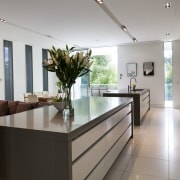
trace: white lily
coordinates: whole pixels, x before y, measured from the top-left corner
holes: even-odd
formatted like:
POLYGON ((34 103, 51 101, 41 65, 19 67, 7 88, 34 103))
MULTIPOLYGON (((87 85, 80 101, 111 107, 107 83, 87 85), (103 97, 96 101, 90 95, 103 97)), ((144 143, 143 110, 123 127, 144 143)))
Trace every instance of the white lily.
POLYGON ((83 58, 83 52, 80 52, 79 55, 79 59, 82 60, 83 58))
POLYGON ((91 61, 88 65, 88 69, 93 63, 93 61, 91 61))
POLYGON ((49 65, 54 64, 53 60, 51 59, 49 59, 48 62, 49 65))
POLYGON ((70 57, 68 53, 66 56, 66 63, 69 64, 70 62, 70 57))

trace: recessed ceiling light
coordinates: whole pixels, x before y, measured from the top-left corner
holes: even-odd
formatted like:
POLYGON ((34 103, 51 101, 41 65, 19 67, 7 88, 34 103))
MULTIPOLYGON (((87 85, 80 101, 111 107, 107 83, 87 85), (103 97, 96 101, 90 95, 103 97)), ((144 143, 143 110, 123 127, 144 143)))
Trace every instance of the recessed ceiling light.
POLYGON ((97 3, 102 4, 103 2, 103 0, 95 0, 97 3))
POLYGON ((137 42, 137 39, 135 38, 132 39, 134 40, 132 41, 137 42))
POLYGON ((50 35, 46 35, 46 37, 50 38, 54 38, 50 35))
POLYGON ((121 29, 122 30, 129 36, 129 38, 135 42, 137 42, 137 39, 133 37, 131 33, 130 33, 126 27, 127 26, 125 26, 119 21, 120 20, 115 17, 115 16, 106 5, 103 1, 104 0, 95 0, 98 4, 110 18, 118 25, 121 29))
POLYGON ((121 26, 122 30, 126 32, 127 30, 126 26, 123 25, 121 26))
POLYGON ((7 21, 3 19, 0 18, 0 21, 6 23, 7 21))
POLYGON ((171 7, 171 3, 169 2, 168 2, 164 5, 166 9, 167 8, 170 8, 171 7))

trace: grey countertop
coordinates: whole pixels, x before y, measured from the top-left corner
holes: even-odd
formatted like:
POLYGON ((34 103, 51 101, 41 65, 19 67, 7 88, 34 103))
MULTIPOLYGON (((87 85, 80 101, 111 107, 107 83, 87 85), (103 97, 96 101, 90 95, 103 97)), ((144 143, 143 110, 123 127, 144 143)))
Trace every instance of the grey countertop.
POLYGON ((143 89, 136 89, 132 91, 128 91, 128 89, 124 89, 114 90, 109 90, 103 93, 104 95, 113 94, 118 94, 131 95, 129 96, 134 95, 139 95, 143 94, 148 91, 150 90, 146 88, 145 89, 141 88, 143 89))
POLYGON ((127 104, 132 101, 132 98, 128 98, 106 97, 88 97, 74 101, 74 114, 68 121, 64 121, 62 113, 58 113, 54 106, 48 106, 16 114, 7 116, 0 117, 0 127, 6 127, 23 129, 28 130, 32 130, 58 133, 70 136, 73 134, 78 134, 77 131, 82 133, 86 129, 91 127, 95 125, 112 114, 116 112, 127 104))

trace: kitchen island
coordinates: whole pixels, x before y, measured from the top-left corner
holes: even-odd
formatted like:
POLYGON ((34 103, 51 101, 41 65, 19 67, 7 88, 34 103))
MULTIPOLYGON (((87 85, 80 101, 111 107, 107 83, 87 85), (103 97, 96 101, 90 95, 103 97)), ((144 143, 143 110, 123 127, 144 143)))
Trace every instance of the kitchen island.
POLYGON ((74 115, 67 120, 64 120, 61 113, 57 113, 57 110, 52 106, 48 106, 8 116, 0 117, 0 180, 61 180, 102 179, 108 171, 129 139, 133 137, 133 124, 132 119, 133 109, 132 107, 133 99, 131 98, 88 97, 73 101, 74 109, 74 115))
POLYGON ((137 89, 129 91, 127 90, 129 89, 124 89, 120 90, 115 90, 104 92, 103 95, 105 97, 132 97, 134 101, 134 125, 141 125, 142 120, 145 115, 150 109, 150 90, 148 89, 137 89))

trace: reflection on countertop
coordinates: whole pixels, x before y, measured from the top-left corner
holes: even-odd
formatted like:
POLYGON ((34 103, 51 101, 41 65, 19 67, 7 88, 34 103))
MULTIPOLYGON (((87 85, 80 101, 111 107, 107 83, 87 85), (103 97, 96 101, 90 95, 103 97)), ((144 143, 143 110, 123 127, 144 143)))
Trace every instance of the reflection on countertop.
POLYGON ((143 94, 147 91, 149 91, 149 89, 147 88, 137 88, 133 90, 129 90, 124 88, 125 89, 113 90, 107 90, 107 91, 103 93, 103 95, 106 94, 143 94))
POLYGON ((101 97, 86 97, 88 98, 84 98, 73 101, 74 111, 74 116, 70 117, 68 121, 64 121, 62 113, 58 113, 54 106, 47 106, 32 110, 26 111, 27 112, 18 113, 13 115, 0 117, 0 126, 3 126, 16 128, 20 128, 32 130, 36 130, 53 132, 64 133, 69 133, 80 128, 82 128, 85 126, 89 126, 89 124, 94 125, 100 121, 100 118, 104 116, 111 114, 119 108, 120 109, 125 103, 126 105, 129 100, 129 102, 133 100, 130 98, 119 98, 113 97, 115 98, 101 97))

